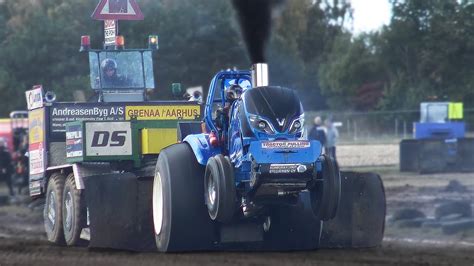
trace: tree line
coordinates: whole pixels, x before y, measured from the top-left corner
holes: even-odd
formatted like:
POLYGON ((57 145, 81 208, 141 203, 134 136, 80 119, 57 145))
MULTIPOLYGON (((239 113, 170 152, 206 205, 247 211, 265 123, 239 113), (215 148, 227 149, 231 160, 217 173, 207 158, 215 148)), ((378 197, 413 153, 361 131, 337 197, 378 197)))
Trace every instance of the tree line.
MULTIPOLYGON (((349 0, 290 0, 275 12, 271 39, 267 51, 270 68, 271 83, 298 89, 306 109, 315 110, 391 110, 416 108, 421 100, 434 99, 463 101, 468 105, 474 102, 472 86, 474 79, 470 66, 474 63, 473 42, 474 5, 467 0, 391 0, 393 16, 390 23, 378 32, 354 35, 349 30, 352 17, 352 9, 349 0)), ((12 110, 25 109, 24 91, 36 84, 43 84, 47 90, 54 90, 61 101, 72 100, 74 90, 90 91, 87 56, 78 52, 80 35, 91 35, 92 47, 101 47, 103 39, 102 22, 92 20, 90 16, 98 1, 94 0, 0 0, 0 86, 0 115, 5 116, 12 110)), ((159 34, 160 49, 155 56, 155 79, 157 88, 153 95, 153 99, 172 99, 170 85, 178 81, 184 86, 208 86, 211 78, 219 70, 230 68, 249 69, 250 63, 235 15, 230 1, 216 0, 138 0, 145 17, 145 21, 120 23, 120 33, 124 35, 127 48, 145 47, 148 34, 159 34)))

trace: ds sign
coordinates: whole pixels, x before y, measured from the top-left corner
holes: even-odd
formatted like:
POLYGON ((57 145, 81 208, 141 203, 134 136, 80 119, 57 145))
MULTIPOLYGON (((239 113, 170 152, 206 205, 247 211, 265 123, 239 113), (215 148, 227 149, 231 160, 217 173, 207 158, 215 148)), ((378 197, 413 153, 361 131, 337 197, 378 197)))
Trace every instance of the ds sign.
POLYGON ((127 131, 111 131, 113 132, 105 131, 95 131, 94 134, 91 146, 95 148, 100 147, 122 147, 126 144, 127 136, 127 131))
POLYGON ((132 143, 131 124, 128 122, 115 122, 101 123, 86 123, 86 156, 132 156, 132 143))

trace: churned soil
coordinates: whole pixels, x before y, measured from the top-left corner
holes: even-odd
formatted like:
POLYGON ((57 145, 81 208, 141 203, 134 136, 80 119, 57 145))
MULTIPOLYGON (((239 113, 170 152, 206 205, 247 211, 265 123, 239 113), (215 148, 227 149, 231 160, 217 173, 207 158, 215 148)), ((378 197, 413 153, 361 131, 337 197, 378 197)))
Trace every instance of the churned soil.
MULTIPOLYGON (((93 250, 85 248, 70 248, 53 246, 46 242, 42 222, 42 205, 32 206, 26 196, 18 196, 9 204, 0 205, 0 265, 116 265, 469 265, 474 266, 474 232, 469 231, 451 235, 443 235, 438 228, 427 229, 419 228, 400 228, 389 221, 395 211, 405 208, 415 208, 432 217, 437 204, 451 200, 462 200, 474 203, 474 173, 465 173, 420 175, 415 173, 399 173, 398 168, 398 145, 349 145, 338 147, 338 159, 343 170, 375 172, 381 175, 386 189, 387 207, 387 221, 385 238, 382 247, 369 249, 339 249, 293 252, 213 252, 170 254, 148 253, 137 253, 108 250, 93 250), (456 180, 468 190, 462 191, 447 191, 446 187, 451 180, 456 180)), ((5 188, 0 186, 0 197, 7 194, 5 188)))

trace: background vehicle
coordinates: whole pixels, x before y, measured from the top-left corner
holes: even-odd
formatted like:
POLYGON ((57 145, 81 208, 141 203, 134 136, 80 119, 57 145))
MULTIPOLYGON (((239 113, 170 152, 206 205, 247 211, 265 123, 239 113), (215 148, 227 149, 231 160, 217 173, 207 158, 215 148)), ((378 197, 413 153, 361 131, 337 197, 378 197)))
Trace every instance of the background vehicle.
POLYGON ((463 121, 463 104, 450 102, 426 102, 420 104, 420 111, 421 115, 420 122, 414 123, 413 139, 403 140, 400 144, 400 171, 438 172, 449 171, 474 171, 474 139, 466 137, 466 126, 463 121))
POLYGON ((0 138, 6 142, 8 150, 12 153, 17 149, 21 142, 23 135, 27 134, 28 126, 27 111, 12 111, 9 118, 0 119, 0 138))
POLYGON ((21 193, 22 189, 28 187, 28 121, 28 111, 15 111, 10 114, 10 118, 13 140, 13 148, 12 157, 13 169, 12 182, 14 186, 18 187, 18 193, 21 193))
POLYGON ((12 159, 12 174, 10 177, 13 186, 18 188, 18 192, 20 193, 22 189, 28 186, 28 159, 27 155, 28 147, 28 111, 14 111, 10 113, 10 118, 6 119, 0 119, 0 141, 6 144, 6 147, 12 159))

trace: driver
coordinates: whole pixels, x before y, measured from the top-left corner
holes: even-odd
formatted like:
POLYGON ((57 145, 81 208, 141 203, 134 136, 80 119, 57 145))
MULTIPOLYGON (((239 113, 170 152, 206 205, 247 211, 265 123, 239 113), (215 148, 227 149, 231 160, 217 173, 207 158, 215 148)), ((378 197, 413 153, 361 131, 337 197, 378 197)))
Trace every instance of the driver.
POLYGON ((240 98, 243 92, 243 88, 240 85, 234 84, 230 86, 225 90, 226 98, 226 100, 231 104, 236 100, 240 98))
POLYGON ((224 106, 217 109, 216 112, 217 112, 216 119, 216 124, 218 128, 222 129, 227 126, 229 126, 228 124, 230 120, 230 109, 231 109, 234 102, 242 96, 243 90, 241 86, 236 84, 234 84, 225 89, 225 94, 226 102, 224 106))
POLYGON ((101 68, 103 73, 102 83, 102 87, 107 88, 122 88, 130 85, 130 82, 124 76, 120 75, 118 75, 117 70, 117 62, 113 59, 108 58, 103 60, 101 64, 101 68))

